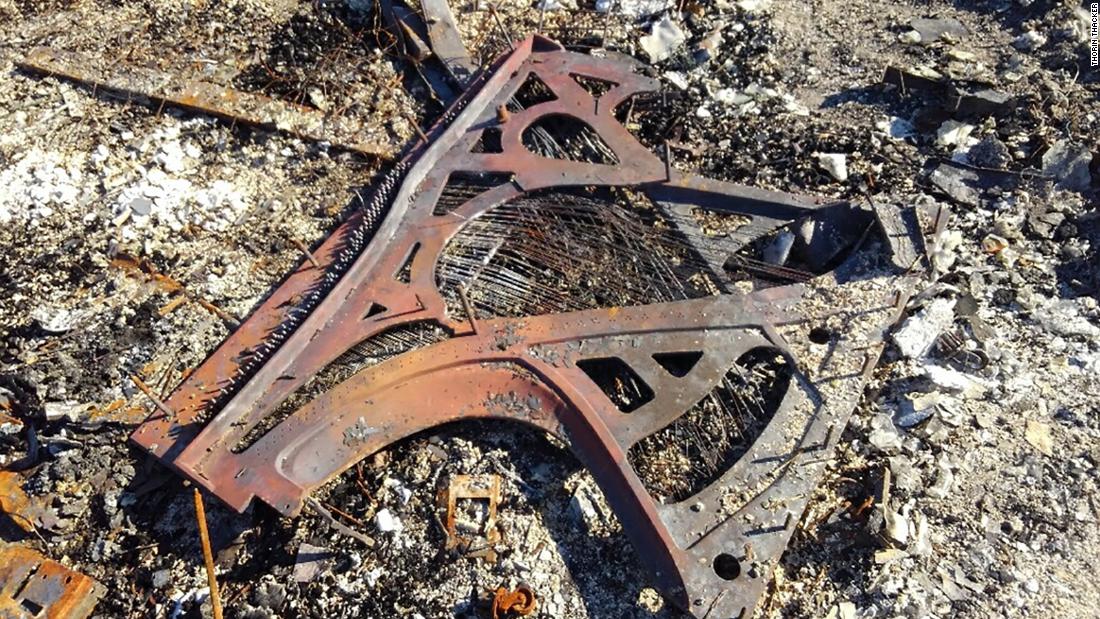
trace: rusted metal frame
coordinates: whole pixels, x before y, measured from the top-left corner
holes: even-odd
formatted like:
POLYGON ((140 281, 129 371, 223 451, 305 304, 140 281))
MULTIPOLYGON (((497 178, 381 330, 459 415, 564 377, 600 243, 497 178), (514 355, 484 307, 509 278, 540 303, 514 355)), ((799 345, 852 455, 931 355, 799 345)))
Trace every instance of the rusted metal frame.
MULTIPOLYGON (((483 336, 457 338, 368 369, 310 402, 232 462, 220 460, 218 470, 208 471, 215 477, 228 476, 239 465, 252 469, 268 462, 278 462, 283 479, 266 477, 256 496, 291 513, 297 510, 300 497, 379 448, 416 432, 458 419, 485 417, 513 419, 541 427, 567 440, 596 477, 649 565, 664 575, 663 590, 677 589, 679 569, 690 569, 687 561, 666 554, 677 543, 660 524, 657 508, 625 459, 629 444, 621 444, 613 432, 626 419, 565 355, 561 367, 554 367, 530 356, 531 347, 586 342, 593 357, 608 353, 591 342, 608 337, 660 336, 669 331, 715 332, 751 328, 761 315, 744 309, 746 305, 766 308, 777 316, 775 293, 751 298, 723 297, 623 309, 611 319, 605 309, 516 320, 482 321, 483 336), (536 397, 538 404, 516 410, 495 408, 488 393, 516 393, 536 397), (338 439, 362 419, 370 419, 370 437, 360 444, 338 439), (533 384, 506 369, 487 367, 490 363, 518 365, 541 379, 533 384), (499 347, 504 332, 520 341, 504 350, 499 347), (381 417, 373 411, 399 411, 381 417)), ((665 348, 647 341, 646 351, 682 350, 678 341, 665 348)))
MULTIPOLYGON (((313 252, 320 269, 304 262, 288 275, 260 305, 253 309, 247 321, 229 335, 203 363, 185 378, 168 399, 167 405, 176 415, 161 414, 151 415, 130 439, 173 467, 179 454, 199 432, 210 407, 228 394, 235 393, 236 382, 259 364, 255 361, 265 344, 282 331, 287 322, 304 311, 305 301, 315 290, 324 290, 327 277, 338 265, 344 253, 356 235, 370 234, 367 208, 372 205, 364 203, 330 234, 313 252)), ((475 77, 476 88, 483 88, 491 75, 506 71, 522 62, 521 56, 502 58, 490 71, 484 72, 475 77)), ((444 115, 442 122, 428 132, 431 138, 445 131, 448 115, 444 115)), ((455 103, 460 111, 479 90, 471 90, 455 103)), ((398 167, 423 153, 423 147, 414 147, 398 167)))
MULTIPOLYGON (((442 298, 435 288, 429 263, 455 228, 447 230, 436 224, 431 215, 432 202, 414 199, 419 177, 435 176, 428 181, 438 185, 445 181, 448 167, 445 156, 467 127, 486 117, 522 83, 522 76, 512 79, 512 91, 503 90, 503 83, 494 87, 493 80, 508 81, 508 70, 503 68, 460 114, 451 129, 430 145, 418 164, 410 170, 403 189, 394 200, 389 215, 376 235, 376 241, 364 251, 328 296, 335 301, 316 309, 234 399, 246 402, 248 410, 235 415, 233 402, 205 429, 194 445, 206 447, 213 437, 235 437, 250 430, 262 414, 343 351, 324 344, 326 340, 317 334, 323 329, 340 330, 339 347, 353 344, 387 327, 385 315, 368 322, 360 320, 371 304, 377 302, 389 308, 388 314, 405 321, 433 317, 448 325, 442 298), (421 246, 412 268, 412 289, 384 276, 367 282, 369 273, 395 273, 417 243, 421 246), (432 224, 419 231, 414 219, 419 216, 432 224), (348 341, 348 330, 358 325, 353 341, 348 341)), ((528 154, 516 140, 516 159, 525 161, 536 170, 524 179, 533 187, 552 186, 555 179, 574 179, 556 170, 557 165, 570 170, 584 165, 577 162, 558 162, 528 154)), ((596 174, 578 173, 576 184, 606 183, 629 184, 648 181, 655 175, 594 165, 600 169, 596 174)), ((181 463, 190 462, 189 458, 204 459, 207 452, 196 448, 181 463)), ((615 121, 609 112, 605 118, 592 119, 597 128, 615 121)), ((452 153, 450 157, 460 160, 467 158, 464 153, 452 153)), ((530 40, 520 50, 530 50, 530 40)))
POLYGON ((394 157, 397 149, 393 143, 359 141, 366 128, 358 123, 351 124, 347 118, 333 118, 314 109, 200 80, 182 80, 178 77, 148 69, 111 65, 76 52, 39 47, 15 64, 21 69, 59 77, 131 99, 148 99, 263 128, 282 131, 301 138, 328 142, 339 148, 388 159, 394 157))
MULTIPOLYGON (((663 394, 649 412, 634 411, 633 424, 576 367, 560 367, 534 351, 554 346, 562 359, 583 348, 588 355, 625 355, 622 338, 643 339, 647 350, 658 351, 685 336, 702 342, 727 336, 761 338, 800 363, 806 352, 791 349, 781 330, 791 329, 804 340, 812 323, 845 304, 838 302, 784 310, 781 302, 800 304, 819 294, 838 296, 851 288, 862 294, 880 294, 895 283, 887 276, 842 285, 827 275, 803 288, 787 286, 748 295, 518 319, 480 320, 474 333, 390 360, 354 376, 304 406, 238 455, 229 449, 295 387, 349 347, 388 326, 427 318, 455 328, 432 276, 443 244, 470 218, 534 188, 592 184, 639 185, 682 204, 711 202, 734 212, 754 209, 754 218, 780 223, 814 211, 814 203, 689 177, 668 175, 661 164, 657 180, 648 157, 619 168, 529 157, 517 136, 542 113, 565 111, 590 123, 618 156, 637 145, 614 121, 611 104, 596 113, 594 101, 554 77, 591 65, 593 74, 624 73, 616 83, 630 81, 630 69, 566 53, 542 40, 529 39, 508 57, 410 170, 375 238, 315 309, 194 441, 192 428, 155 418, 134 439, 240 510, 256 495, 286 513, 295 513, 305 495, 364 456, 416 431, 457 419, 487 417, 519 420, 562 436, 594 474, 667 599, 697 616, 734 615, 751 607, 765 586, 767 570, 756 570, 733 583, 716 578, 715 557, 736 554, 739 561, 771 564, 779 557, 821 467, 804 455, 832 445, 882 338, 860 349, 837 349, 820 365, 818 378, 799 376, 773 419, 747 455, 698 494, 704 509, 689 509, 686 504, 656 505, 625 457, 632 443, 668 423, 670 399, 663 394), (547 84, 570 94, 570 106, 554 101, 523 112, 503 147, 515 156, 512 167, 503 165, 504 158, 471 157, 468 149, 482 129, 500 122, 494 110, 513 95, 528 73, 558 62, 547 84), (492 188, 447 216, 431 215, 440 187, 453 170, 512 171, 519 180, 492 188), (740 487, 744 501, 736 511, 719 507, 721 497, 740 487), (419 246, 407 285, 393 279, 414 248, 419 246), (529 406, 504 406, 493 394, 521 394, 529 406), (368 320, 363 313, 377 301, 390 309, 368 320), (634 426, 649 414, 650 425, 634 426), (744 525, 750 515, 756 530, 744 525)), ((867 320, 898 310, 890 304, 847 318, 864 334, 867 320)), ((680 396, 683 405, 718 379, 716 365, 705 366, 707 378, 680 396)), ((210 367, 237 371, 237 362, 218 351, 196 374, 210 367)), ((168 402, 196 397, 196 384, 185 383, 168 402)), ((264 333, 249 322, 243 327, 252 339, 264 333)), ((658 382, 658 386, 684 391, 683 384, 658 382)), ((631 93, 623 90, 612 98, 622 100, 631 93)))
POLYGON ((495 551, 491 547, 499 541, 500 535, 496 522, 498 506, 500 499, 500 477, 496 475, 483 476, 457 475, 451 479, 446 496, 446 517, 447 549, 454 549, 460 547, 468 548, 475 540, 459 532, 457 528, 458 500, 486 500, 487 508, 484 536, 485 541, 490 547, 488 556, 495 557, 495 551))
MULTIPOLYGON (((529 357, 532 347, 611 337, 632 339, 644 334, 633 322, 657 323, 648 333, 663 336, 668 330, 706 333, 750 327, 760 319, 747 316, 726 326, 722 321, 742 312, 745 305, 773 308, 777 294, 774 289, 750 302, 731 297, 624 309, 612 319, 602 310, 527 319, 523 330, 507 328, 521 321, 486 321, 482 338, 458 338, 388 362, 354 377, 302 408, 254 447, 256 454, 246 453, 249 467, 273 461, 294 481, 266 479, 260 497, 273 504, 292 505, 285 491, 303 494, 384 445, 427 428, 458 419, 478 417, 509 418, 541 427, 566 439, 597 478, 647 565, 665 576, 657 581, 666 593, 683 589, 679 574, 704 573, 694 579, 700 582, 711 569, 709 561, 700 565, 699 559, 711 559, 726 530, 705 526, 730 478, 750 487, 759 479, 774 484, 764 473, 731 469, 709 489, 697 494, 690 502, 708 505, 707 511, 695 511, 687 505, 655 506, 626 462, 625 453, 630 444, 616 437, 614 422, 625 418, 563 358, 562 367, 555 369, 529 357), (487 393, 538 394, 538 405, 517 411, 492 408, 487 393), (365 443, 336 445, 344 429, 368 419, 374 432, 365 443), (490 362, 519 364, 540 378, 539 384, 527 384, 510 371, 485 367, 490 362), (500 351, 497 342, 506 331, 522 341, 507 351, 500 351), (381 417, 373 411, 403 411, 381 417), (551 339, 538 339, 534 333, 547 333, 551 339), (664 554, 673 548, 684 548, 675 555, 664 554), (564 339, 559 333, 568 333, 573 340, 564 339), (556 386, 548 393, 542 385, 556 386), (652 317, 663 312, 663 321, 652 317), (704 315, 715 322, 701 322, 704 315)), ((787 437, 779 453, 792 461, 807 446, 829 441, 824 416, 811 424, 805 435, 787 437)), ((743 460, 745 468, 762 470, 774 477, 779 466, 765 462, 779 446, 773 441, 761 441, 743 460)), ((790 534, 782 525, 791 513, 801 513, 796 505, 780 513, 760 507, 755 521, 771 536, 790 534)), ((803 427, 804 421, 793 420, 788 412, 794 404, 786 404, 770 425, 803 427)), ((744 533, 757 547, 756 556, 763 561, 772 557, 764 539, 744 533)), ((681 350, 680 341, 665 348, 644 342, 646 351, 681 350)), ((599 357, 613 351, 588 344, 588 354, 599 357)), ((805 476, 796 470, 787 485, 798 484, 805 476)), ((685 597, 670 594, 671 601, 685 605, 685 597)), ((771 544, 779 551, 785 542, 771 544)), ((230 474, 232 467, 214 474, 230 474)), ((879 311, 891 310, 885 303, 879 311)))
MULTIPOLYGON (((390 211, 368 246, 327 295, 328 302, 320 304, 242 388, 223 410, 195 439, 189 451, 177 460, 177 466, 201 469, 215 442, 240 438, 280 401, 322 367, 340 355, 347 347, 386 327, 383 320, 362 321, 372 303, 380 302, 403 321, 445 316, 444 302, 432 284, 416 286, 416 294, 392 278, 411 251, 412 244, 395 242, 400 235, 411 236, 403 227, 406 214, 412 215, 414 190, 433 163, 442 157, 467 127, 483 114, 508 79, 509 71, 505 67, 489 78, 486 85, 459 114, 449 130, 428 145, 419 162, 407 173, 404 184, 390 205, 390 211), (350 342, 345 329, 357 326, 361 332, 350 342), (339 333, 334 343, 320 335, 325 331, 339 333), (372 280, 373 273, 381 273, 382 277, 372 280)), ((413 282, 426 279, 414 261, 413 282)), ((428 209, 426 217, 430 217, 430 208, 420 202, 420 210, 428 209)), ((517 55, 514 60, 517 67, 525 56, 517 55)))

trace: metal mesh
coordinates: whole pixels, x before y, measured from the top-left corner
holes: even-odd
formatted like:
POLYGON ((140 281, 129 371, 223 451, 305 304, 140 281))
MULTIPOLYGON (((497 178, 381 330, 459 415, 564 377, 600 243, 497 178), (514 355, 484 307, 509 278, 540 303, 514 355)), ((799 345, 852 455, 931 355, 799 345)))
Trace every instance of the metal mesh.
POLYGON ((434 322, 421 322, 395 326, 372 337, 350 349, 335 361, 320 371, 280 403, 279 407, 248 432, 244 438, 232 449, 233 453, 241 453, 256 443, 272 429, 281 423, 298 409, 326 391, 358 372, 395 356, 431 345, 449 338, 451 333, 434 322))
POLYGON ((714 389, 680 417, 661 430, 637 442, 628 452, 628 459, 651 494, 662 502, 677 502, 693 496, 715 481, 737 461, 752 445, 776 412, 790 385, 792 370, 785 358, 772 348, 757 348, 743 355, 714 389))
POLYGON ((702 297, 721 292, 707 264, 683 236, 647 204, 637 206, 594 196, 552 191, 538 195, 530 195, 491 210, 474 219, 455 236, 442 252, 436 273, 437 282, 452 309, 459 310, 457 287, 466 285, 471 301, 481 316, 527 316, 604 307, 627 306, 702 297))

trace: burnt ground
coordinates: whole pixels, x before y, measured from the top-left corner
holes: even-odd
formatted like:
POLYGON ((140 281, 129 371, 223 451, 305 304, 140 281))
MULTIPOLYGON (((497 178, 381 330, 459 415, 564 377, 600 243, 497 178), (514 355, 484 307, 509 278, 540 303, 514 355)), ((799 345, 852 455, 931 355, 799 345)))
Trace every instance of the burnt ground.
MULTIPOLYGON (((639 110, 637 136, 650 146, 673 140, 676 166, 713 177, 794 192, 950 207, 953 214, 935 272, 908 308, 915 323, 952 300, 948 323, 989 360, 980 370, 965 354, 910 358, 901 346, 889 346, 758 612, 767 617, 1095 616, 1098 612, 1100 417, 1100 221, 1096 210, 1100 171, 1100 72, 1088 66, 1087 17, 1072 1, 719 2, 681 2, 672 13, 688 40, 651 69, 668 87, 661 105, 639 110), (956 84, 981 83, 1014 98, 1009 106, 953 105, 936 92, 881 83, 890 66, 932 68, 956 84), (943 181, 941 163, 952 158, 981 169, 980 192, 943 181), (828 173, 819 153, 845 154, 847 176, 828 173), (959 370, 963 385, 929 373, 929 365, 959 370), (1075 153, 1077 167, 1057 165, 1064 152, 1075 153)), ((36 533, 0 520, 0 532, 98 579, 107 590, 95 613, 102 617, 209 616, 194 594, 206 587, 188 486, 125 442, 151 405, 129 378, 136 374, 162 395, 203 359, 279 278, 302 258, 294 242, 313 243, 336 223, 386 165, 329 146, 117 97, 19 71, 12 64, 37 45, 50 45, 222 83, 370 121, 378 135, 400 146, 437 119, 443 108, 379 26, 371 2, 0 1, 0 401, 24 426, 0 425, 0 466, 20 471, 22 488, 44 510, 36 533)), ((541 435, 485 424, 460 424, 395 445, 329 485, 318 497, 379 542, 371 549, 333 531, 313 513, 288 520, 259 505, 239 515, 207 502, 228 616, 486 617, 489 590, 527 581, 540 596, 540 617, 670 617, 594 483, 564 447, 541 435), (500 474, 501 552, 496 563, 445 551, 437 494, 452 474, 500 474), (317 574, 295 578, 295 566, 313 552, 322 558, 317 574), (382 510, 400 520, 400 530, 378 531, 382 510)), ((519 38, 538 26, 575 49, 607 48, 650 60, 639 42, 656 17, 631 17, 629 2, 615 3, 609 17, 583 1, 544 13, 519 3, 502 3, 500 27, 483 4, 454 5, 468 45, 482 63, 506 49, 500 30, 519 38)))

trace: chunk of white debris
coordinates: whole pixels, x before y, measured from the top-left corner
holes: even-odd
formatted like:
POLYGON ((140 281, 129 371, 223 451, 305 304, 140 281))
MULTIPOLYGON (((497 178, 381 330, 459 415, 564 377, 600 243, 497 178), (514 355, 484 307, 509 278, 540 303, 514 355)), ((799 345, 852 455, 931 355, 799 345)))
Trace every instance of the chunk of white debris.
POLYGON ((949 464, 942 457, 936 462, 937 476, 933 484, 928 488, 927 493, 928 496, 935 499, 944 499, 949 495, 954 485, 954 474, 949 464))
POLYGON ((413 493, 402 481, 394 478, 388 478, 383 481, 383 486, 391 489, 394 491, 402 505, 407 504, 413 493))
POLYGON ((921 514, 917 514, 914 521, 913 539, 908 548, 909 553, 916 556, 929 556, 933 551, 927 518, 921 514))
POLYGON ((1033 315, 1046 330, 1057 335, 1066 336, 1081 336, 1087 338, 1095 338, 1100 337, 1100 328, 1092 324, 1082 316, 1075 302, 1066 299, 1052 300, 1035 309, 1033 315))
POLYGON ((364 573, 364 579, 368 585, 368 586, 372 588, 376 586, 380 578, 385 572, 381 567, 376 567, 369 570, 364 573))
POLYGON ((686 36, 682 28, 667 15, 653 24, 650 34, 642 36, 639 41, 642 48, 647 54, 652 64, 666 59, 685 42, 686 36))
POLYGON ((184 605, 191 604, 199 606, 210 597, 210 592, 209 587, 197 588, 184 593, 178 593, 171 598, 172 604, 172 609, 169 614, 169 619, 178 619, 182 614, 184 605))
POLYGON ((942 146, 957 146, 967 144, 970 137, 975 128, 973 125, 953 120, 946 120, 937 130, 937 136, 936 143, 942 146))
POLYGON ((36 226, 40 220, 50 217, 56 212, 73 208, 77 198, 83 191, 84 180, 82 170, 85 154, 76 154, 66 157, 57 152, 32 150, 13 156, 0 170, 0 224, 26 221, 36 226))
POLYGON ((896 429, 892 420, 888 415, 882 414, 875 414, 871 420, 871 430, 868 436, 868 442, 877 449, 884 452, 891 452, 896 451, 901 448, 902 443, 901 438, 896 429))
POLYGON ((681 90, 685 90, 689 87, 689 83, 686 77, 682 73, 674 71, 668 71, 663 74, 666 80, 681 90))
POLYGON ((588 488, 582 486, 577 488, 572 497, 570 503, 570 509, 576 519, 583 521, 588 529, 592 530, 599 525, 600 515, 595 506, 593 499, 590 495, 588 488))
POLYGON ((897 560, 909 556, 909 553, 904 550, 892 548, 881 550, 876 552, 874 556, 874 560, 876 564, 883 565, 897 560))
POLYGON ((51 333, 63 333, 72 329, 74 325, 83 317, 81 312, 65 308, 53 308, 41 306, 31 310, 31 316, 42 330, 51 333))
POLYGON ((935 385, 948 390, 958 392, 966 399, 974 399, 982 397, 992 385, 987 380, 969 375, 954 369, 934 364, 926 364, 923 369, 935 385))
POLYGON ((838 181, 842 182, 846 181, 848 177, 847 158, 846 154, 832 153, 815 153, 818 164, 831 176, 838 181))
POLYGON ((800 102, 792 95, 788 94, 784 94, 781 98, 783 102, 783 108, 785 112, 800 116, 810 116, 810 109, 804 104, 800 102))
POLYGON ((384 508, 375 513, 375 522, 378 530, 385 533, 399 532, 404 528, 399 518, 391 513, 388 509, 384 508))
POLYGON ((746 12, 751 13, 761 12, 770 8, 773 0, 736 0, 736 6, 746 12))
POLYGON ((951 49, 946 52, 946 55, 950 58, 962 62, 973 62, 977 60, 976 54, 965 50, 957 49, 951 49))
POLYGON ((847 602, 840 602, 837 606, 837 615, 838 619, 856 619, 856 607, 854 603, 846 601, 847 602))
POLYGON ((898 37, 899 42, 909 44, 919 44, 922 40, 922 36, 917 30, 911 30, 906 32, 901 33, 898 37))
POLYGON ((903 514, 894 510, 887 506, 883 510, 885 527, 884 531, 888 539, 891 540, 901 546, 905 546, 909 540, 910 532, 910 524, 908 518, 903 514))
POLYGON ((1054 440, 1052 435, 1050 426, 1044 423, 1034 420, 1029 420, 1026 426, 1025 437, 1028 443, 1041 453, 1047 456, 1053 456, 1053 444, 1054 440))
POLYGON ((139 196, 131 200, 126 206, 134 217, 149 217, 153 211, 154 203, 151 199, 143 196, 139 196))
POLYGON ((914 359, 923 358, 930 350, 938 337, 954 323, 954 314, 955 300, 943 299, 935 299, 918 313, 906 319, 902 326, 893 333, 893 339, 904 356, 914 359))
POLYGON ((88 411, 95 406, 89 403, 81 403, 73 401, 66 401, 64 402, 48 402, 43 405, 44 413, 46 417, 47 421, 56 421, 62 419, 66 419, 70 421, 80 421, 88 411))
POLYGON ((940 393, 933 392, 929 393, 910 393, 905 395, 901 403, 900 410, 894 421, 897 426, 905 428, 910 428, 930 418, 935 412, 937 406, 943 397, 940 393))
POLYGON ((1034 30, 1030 30, 1018 36, 1012 43, 1013 47, 1024 51, 1033 50, 1043 45, 1047 42, 1047 38, 1042 34, 1034 30))
POLYGON ((671 0, 597 0, 595 7, 598 12, 605 13, 611 12, 636 19, 653 15, 672 7, 671 0))
POLYGON ((1061 140, 1054 143, 1042 157, 1043 172, 1055 178, 1057 187, 1066 190, 1083 192, 1088 191, 1092 182, 1090 171, 1093 155, 1088 147, 1065 140, 1061 140))
POLYGON ((876 128, 894 139, 904 139, 915 135, 916 131, 914 126, 910 121, 897 117, 892 116, 876 122, 876 128))
POLYGON ((731 88, 721 88, 712 95, 714 100, 725 105, 733 105, 738 101, 737 91, 731 88))
MULTIPOLYGON (((22 422, 6 415, 0 414, 0 436, 13 435, 22 432, 23 428, 22 422)), ((3 390, 0 388, 0 401, 3 401, 3 390)))
POLYGON ((178 174, 186 169, 186 156, 181 145, 178 141, 171 141, 163 143, 154 159, 167 173, 178 174))
POLYGON ((90 158, 93 163, 98 166, 103 164, 110 158, 110 152, 106 145, 102 144, 99 144, 90 158))

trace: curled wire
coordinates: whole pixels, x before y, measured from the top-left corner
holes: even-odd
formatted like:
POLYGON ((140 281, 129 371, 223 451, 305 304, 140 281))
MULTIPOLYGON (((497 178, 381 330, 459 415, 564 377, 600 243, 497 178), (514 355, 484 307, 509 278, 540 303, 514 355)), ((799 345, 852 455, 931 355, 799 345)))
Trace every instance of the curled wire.
POLYGON ((940 335, 935 342, 934 349, 938 355, 971 370, 981 370, 987 367, 990 362, 988 355, 980 349, 967 347, 967 337, 961 331, 949 331, 940 335))

